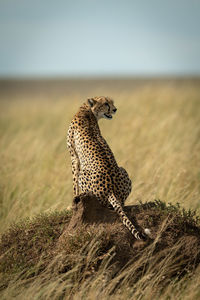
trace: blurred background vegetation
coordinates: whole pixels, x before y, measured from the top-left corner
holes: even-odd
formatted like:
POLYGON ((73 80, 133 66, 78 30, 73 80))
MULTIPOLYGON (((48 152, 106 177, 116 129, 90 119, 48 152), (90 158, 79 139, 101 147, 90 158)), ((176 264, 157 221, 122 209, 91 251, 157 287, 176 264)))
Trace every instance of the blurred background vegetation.
POLYGON ((43 211, 68 208, 72 201, 72 182, 70 158, 66 145, 66 134, 71 119, 88 96, 103 95, 111 96, 115 101, 118 111, 112 121, 100 120, 100 126, 103 135, 108 142, 115 155, 119 165, 126 168, 133 182, 133 190, 126 203, 135 203, 139 200, 146 201, 157 199, 174 203, 179 202, 186 208, 199 209, 200 178, 199 167, 200 139, 200 81, 196 79, 132 79, 122 80, 71 80, 1 81, 0 141, 1 207, 0 211, 1 217, 1 230, 5 229, 10 223, 23 217, 30 216, 43 211))

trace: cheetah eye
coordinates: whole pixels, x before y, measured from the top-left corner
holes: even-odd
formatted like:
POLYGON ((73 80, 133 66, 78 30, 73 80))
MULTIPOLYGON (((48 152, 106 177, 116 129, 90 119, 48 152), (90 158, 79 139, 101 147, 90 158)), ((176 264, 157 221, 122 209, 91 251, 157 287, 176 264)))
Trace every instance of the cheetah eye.
POLYGON ((107 103, 104 104, 108 107, 109 107, 109 104, 107 103))

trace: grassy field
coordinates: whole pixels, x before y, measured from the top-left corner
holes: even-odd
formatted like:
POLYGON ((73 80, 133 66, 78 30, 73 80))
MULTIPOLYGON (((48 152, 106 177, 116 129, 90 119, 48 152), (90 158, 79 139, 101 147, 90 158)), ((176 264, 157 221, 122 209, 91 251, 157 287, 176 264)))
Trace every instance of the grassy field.
MULTIPOLYGON (((159 199, 165 202, 178 203, 186 209, 196 209, 199 214, 200 207, 200 80, 196 79, 122 80, 105 80, 31 81, 0 81, 0 231, 4 232, 10 224, 26 217, 31 217, 38 213, 64 209, 70 207, 72 202, 72 181, 70 159, 66 146, 66 135, 70 120, 87 97, 99 95, 108 95, 114 99, 118 111, 112 121, 100 120, 100 126, 102 133, 113 151, 119 165, 126 168, 133 182, 133 190, 126 204, 136 204, 140 199, 144 202, 159 199)), ((199 295, 192 294, 197 286, 197 276, 188 282, 188 286, 181 299, 194 299, 199 295)), ((168 299, 179 292, 171 284, 163 299, 168 299)), ((94 287, 87 299, 93 299, 94 287)), ((80 299, 78 294, 76 299, 80 299)), ((120 291, 124 293, 128 291, 120 291)))

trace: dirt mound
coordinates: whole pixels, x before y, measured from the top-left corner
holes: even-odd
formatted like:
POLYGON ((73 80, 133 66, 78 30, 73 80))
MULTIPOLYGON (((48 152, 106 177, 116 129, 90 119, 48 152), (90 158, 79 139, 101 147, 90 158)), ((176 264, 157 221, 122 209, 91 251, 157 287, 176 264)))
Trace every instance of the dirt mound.
POLYGON ((170 282, 179 280, 185 276, 192 276, 200 261, 200 226, 199 219, 194 212, 182 210, 179 206, 167 205, 160 201, 124 207, 129 219, 140 228, 149 228, 151 232, 151 239, 144 241, 136 241, 130 233, 124 226, 115 212, 101 206, 95 197, 91 195, 83 195, 74 199, 73 207, 71 211, 58 212, 47 215, 41 215, 31 220, 26 220, 12 227, 1 236, 0 247, 0 257, 1 289, 3 289, 13 281, 13 275, 17 276, 17 280, 22 280, 27 284, 41 277, 46 280, 55 280, 61 276, 63 280, 67 282, 61 296, 67 293, 73 293, 80 285, 93 279, 97 276, 103 276, 103 286, 112 293, 123 285, 132 286, 138 282, 154 282, 154 287, 165 287, 170 282))
MULTIPOLYGON (((176 262, 176 268, 175 265, 167 276, 171 278, 178 275, 180 277, 186 273, 196 268, 200 261, 200 234, 199 219, 194 212, 181 210, 179 206, 167 205, 160 201, 156 201, 138 205, 130 206, 125 206, 124 209, 132 222, 136 225, 138 229, 145 228, 150 229, 150 239, 146 241, 139 241, 135 239, 122 223, 116 213, 112 210, 102 207, 93 195, 82 195, 74 199, 73 212, 72 218, 65 228, 56 245, 61 249, 66 249, 69 239, 72 235, 75 236, 83 230, 87 232, 91 231, 95 235, 100 233, 107 240, 107 245, 104 245, 105 249, 102 249, 102 253, 106 252, 111 246, 115 246, 115 255, 112 261, 115 265, 115 270, 119 270, 125 266, 129 261, 134 262, 146 252, 147 256, 151 252, 151 260, 161 260, 169 254, 176 262)), ((162 277, 166 279, 166 274, 162 277)))

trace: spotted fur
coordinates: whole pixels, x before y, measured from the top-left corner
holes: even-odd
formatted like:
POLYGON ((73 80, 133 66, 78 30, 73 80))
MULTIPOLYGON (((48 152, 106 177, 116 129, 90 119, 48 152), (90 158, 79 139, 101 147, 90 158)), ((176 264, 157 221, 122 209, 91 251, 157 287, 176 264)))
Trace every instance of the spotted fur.
POLYGON ((145 238, 143 234, 139 233, 135 227, 126 215, 123 209, 124 202, 130 193, 131 191, 131 181, 125 169, 118 166, 114 156, 110 148, 105 140, 102 136, 98 124, 98 120, 101 118, 112 119, 112 116, 117 110, 112 99, 105 97, 95 97, 87 100, 87 103, 83 104, 71 122, 68 132, 67 143, 71 157, 73 180, 73 186, 74 196, 77 196, 82 193, 87 192, 92 192, 98 199, 102 205, 109 207, 111 206, 119 215, 124 225, 126 226, 136 239, 140 239, 145 238))

